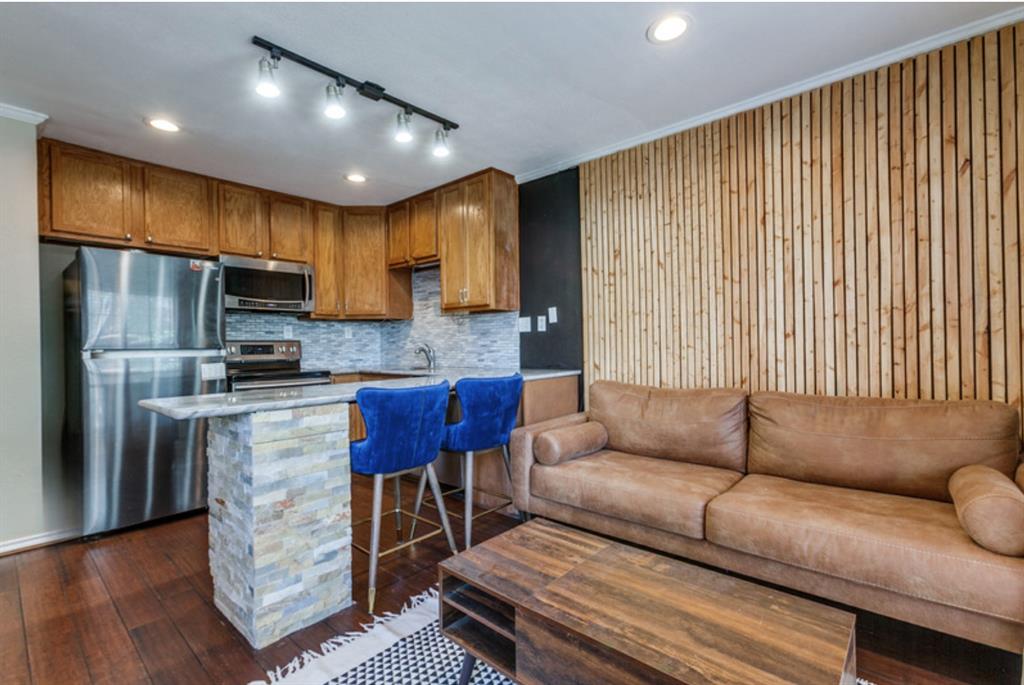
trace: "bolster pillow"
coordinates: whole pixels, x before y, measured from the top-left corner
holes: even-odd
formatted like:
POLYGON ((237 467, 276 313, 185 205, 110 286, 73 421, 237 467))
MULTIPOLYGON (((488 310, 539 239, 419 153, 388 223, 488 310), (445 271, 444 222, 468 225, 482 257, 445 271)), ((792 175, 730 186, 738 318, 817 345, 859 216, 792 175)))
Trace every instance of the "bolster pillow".
POLYGON ((1009 556, 1024 556, 1024 493, 1013 480, 992 468, 984 465, 970 465, 958 469, 949 480, 949 489, 959 522, 967 534, 979 545, 994 552, 1009 556))
POLYGON ((592 421, 587 423, 559 428, 541 433, 535 440, 534 447, 534 455, 537 461, 545 465, 556 465, 578 457, 596 452, 605 447, 608 441, 608 434, 606 428, 599 422, 592 421))

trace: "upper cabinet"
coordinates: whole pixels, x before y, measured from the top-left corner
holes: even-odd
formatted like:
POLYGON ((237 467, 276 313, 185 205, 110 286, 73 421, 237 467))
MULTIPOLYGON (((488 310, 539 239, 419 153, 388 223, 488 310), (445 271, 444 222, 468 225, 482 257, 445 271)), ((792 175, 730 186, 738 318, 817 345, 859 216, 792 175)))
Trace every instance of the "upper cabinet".
POLYGON ((268 192, 259 189, 222 182, 219 186, 219 232, 221 252, 260 258, 310 263, 313 261, 313 237, 312 204, 307 200, 268 192))
POLYGON ((268 251, 266 205, 262 191, 258 189, 226 183, 218 183, 219 216, 218 220, 219 240, 221 252, 259 258, 263 258, 268 251))
POLYGON ((411 260, 417 264, 436 262, 439 258, 436 201, 436 190, 427 194, 418 196, 409 200, 410 214, 410 228, 409 246, 411 260))
POLYGON ((412 259, 410 254, 409 229, 410 218, 408 202, 402 202, 387 208, 387 243, 388 265, 402 267, 412 265, 412 259))
POLYGON ((438 261, 438 241, 436 199, 436 190, 388 207, 388 266, 400 268, 412 265, 428 264, 438 261))
POLYGON ((50 168, 49 185, 50 219, 46 228, 52 235, 67 234, 80 238, 93 238, 117 241, 130 244, 137 240, 132 211, 132 169, 127 160, 74 146, 47 144, 40 147, 41 155, 47 155, 50 168))
POLYGON ((212 252, 217 243, 215 224, 215 204, 212 191, 212 182, 207 177, 166 168, 146 165, 141 168, 141 179, 144 242, 148 245, 163 248, 174 248, 197 253, 212 252))
POLYGON ((301 262, 313 262, 313 232, 310 202, 297 198, 275 194, 271 194, 269 201, 269 239, 271 259, 301 262))
POLYGON ((437 222, 440 238, 441 286, 441 308, 446 311, 510 311, 519 309, 518 190, 513 177, 492 169, 438 190, 437 222))
POLYGON ((315 309, 313 318, 342 318, 341 286, 341 271, 340 267, 342 234, 340 213, 338 208, 330 205, 316 204, 313 211, 314 236, 315 309))
POLYGON ((386 231, 386 209, 378 207, 342 207, 342 246, 340 263, 343 310, 343 318, 376 319, 395 319, 412 318, 411 284, 411 269, 389 270, 386 231))

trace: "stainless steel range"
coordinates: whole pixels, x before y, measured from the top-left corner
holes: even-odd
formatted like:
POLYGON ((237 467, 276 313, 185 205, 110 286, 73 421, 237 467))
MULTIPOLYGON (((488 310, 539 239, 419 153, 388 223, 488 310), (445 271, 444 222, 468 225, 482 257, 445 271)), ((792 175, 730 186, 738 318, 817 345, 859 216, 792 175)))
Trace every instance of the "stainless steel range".
POLYGON ((331 384, 331 375, 328 370, 301 370, 301 342, 297 340, 286 340, 272 341, 262 340, 260 341, 228 341, 226 362, 227 370, 228 388, 231 392, 249 390, 331 384))

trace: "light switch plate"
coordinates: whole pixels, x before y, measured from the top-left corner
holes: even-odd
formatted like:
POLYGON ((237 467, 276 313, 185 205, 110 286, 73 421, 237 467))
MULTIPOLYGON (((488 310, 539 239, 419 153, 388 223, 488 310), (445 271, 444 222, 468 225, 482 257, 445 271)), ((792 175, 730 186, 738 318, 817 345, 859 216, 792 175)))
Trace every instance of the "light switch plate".
POLYGON ((520 333, 528 333, 532 331, 531 323, 532 323, 531 317, 519 317, 518 322, 518 329, 520 333))
POLYGON ((353 332, 351 327, 346 327, 344 331, 344 338, 347 339, 352 339, 353 337, 353 332))
POLYGON ((292 325, 283 325, 283 337, 289 339, 293 338, 293 329, 292 325))
POLYGON ((547 316, 548 322, 552 324, 557 323, 558 319, 558 314, 556 306, 552 306, 548 308, 548 312, 547 316))
POLYGON ((201 378, 203 381, 216 380, 222 380, 226 378, 226 364, 221 362, 219 363, 205 363, 201 364, 201 378))
POLYGON ((547 321, 546 316, 542 315, 537 317, 537 332, 543 332, 547 330, 547 321))

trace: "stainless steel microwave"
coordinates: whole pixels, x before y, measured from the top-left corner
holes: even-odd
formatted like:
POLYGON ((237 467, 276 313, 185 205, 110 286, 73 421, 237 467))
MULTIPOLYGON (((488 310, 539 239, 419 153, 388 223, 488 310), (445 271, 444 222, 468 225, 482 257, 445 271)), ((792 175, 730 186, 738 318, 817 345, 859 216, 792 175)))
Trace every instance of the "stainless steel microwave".
POLYGON ((222 254, 220 260, 223 265, 224 300, 226 309, 307 313, 313 311, 315 302, 313 268, 305 264, 257 259, 222 254))

